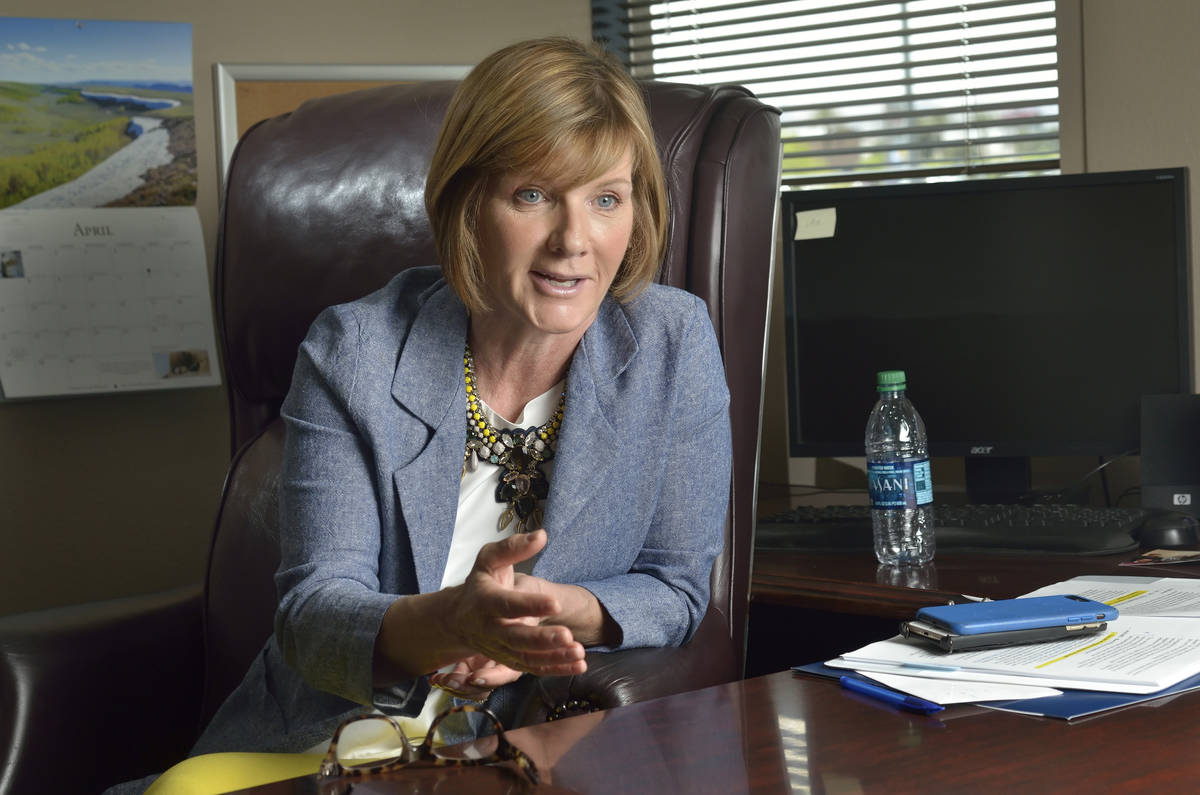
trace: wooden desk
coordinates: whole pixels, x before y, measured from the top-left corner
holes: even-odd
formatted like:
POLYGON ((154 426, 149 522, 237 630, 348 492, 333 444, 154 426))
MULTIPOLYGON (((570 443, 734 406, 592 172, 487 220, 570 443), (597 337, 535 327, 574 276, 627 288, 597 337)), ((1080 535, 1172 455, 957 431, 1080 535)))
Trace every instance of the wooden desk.
POLYGON ((747 664, 748 676, 786 669, 795 664, 822 661, 897 632, 898 620, 911 618, 919 607, 946 602, 963 594, 999 599, 1015 597, 1046 585, 1083 575, 1113 575, 1199 577, 1200 566, 1190 564, 1148 567, 1119 567, 1119 563, 1136 557, 1136 552, 1107 556, 979 554, 972 555, 938 554, 932 564, 909 578, 910 585, 892 584, 905 578, 878 567, 870 551, 816 553, 793 550, 758 550, 753 561, 747 664))
MULTIPOLYGON (((871 550, 814 552, 797 549, 755 549, 752 567, 751 604, 780 606, 890 620, 911 618, 915 609, 964 594, 993 598, 1012 598, 1052 583, 1083 575, 1137 575, 1161 577, 1200 577, 1200 565, 1182 565, 1130 568, 1117 565, 1137 557, 1138 551, 1106 556, 995 553, 991 554, 957 554, 939 549, 933 562, 907 585, 897 582, 906 578, 879 569, 871 550)), ((865 482, 861 493, 794 492, 790 489, 760 483, 758 516, 768 516, 802 505, 866 504, 865 482)))
MULTIPOLYGON (((1138 551, 1106 556, 995 553, 991 554, 958 554, 939 549, 933 562, 916 575, 907 577, 880 569, 870 550, 813 552, 799 549, 755 549, 752 568, 751 599, 753 603, 893 620, 911 618, 915 609, 966 594, 996 599, 1016 597, 1052 583, 1084 575, 1136 575, 1160 577, 1200 577, 1200 566, 1119 567, 1119 563, 1136 558, 1138 551)), ((786 489, 760 484, 758 516, 768 516, 801 505, 849 504, 867 499, 865 494, 827 493, 791 493, 786 489)))
POLYGON ((752 601, 887 618, 911 618, 913 610, 964 593, 996 599, 1009 599, 1056 582, 1087 574, 1200 577, 1199 567, 1187 565, 1122 567, 1117 564, 1135 558, 1137 552, 1100 556, 1068 555, 965 555, 939 554, 926 571, 912 576, 912 585, 892 585, 892 581, 902 578, 880 570, 870 552, 806 552, 798 550, 756 551, 750 589, 752 601))
MULTIPOLYGON (((1008 714, 963 704, 930 717, 895 710, 840 689, 834 681, 780 673, 510 732, 510 740, 536 758, 546 784, 536 792, 623 793, 868 793, 1019 792, 1024 793, 1190 791, 1200 777, 1200 758, 1193 753, 1200 741, 1200 691, 1075 722, 1008 714)), ((354 787, 354 793, 521 792, 527 789, 510 770, 411 771, 354 787)), ((245 791, 265 795, 292 795, 318 792, 311 779, 298 779, 245 791)))
POLYGON ((751 592, 752 601, 892 619, 910 618, 915 608, 946 601, 949 597, 965 594, 994 598, 1012 598, 1052 583, 1084 575, 1107 575, 1200 578, 1200 567, 1191 564, 1145 567, 1121 567, 1117 564, 1135 558, 1138 552, 1107 556, 985 554, 961 555, 939 553, 927 569, 912 576, 912 585, 890 584, 904 576, 880 570, 870 552, 840 553, 813 553, 796 550, 758 550, 754 557, 751 592))

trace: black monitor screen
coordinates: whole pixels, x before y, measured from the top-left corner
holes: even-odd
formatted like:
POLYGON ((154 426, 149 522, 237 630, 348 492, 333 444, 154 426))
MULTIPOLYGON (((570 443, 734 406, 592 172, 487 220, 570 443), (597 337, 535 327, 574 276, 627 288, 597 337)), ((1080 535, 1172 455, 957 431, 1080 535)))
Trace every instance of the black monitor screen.
POLYGON ((783 199, 791 455, 796 456, 862 455, 865 421, 873 403, 876 371, 900 368, 908 373, 908 393, 927 423, 932 455, 1052 456, 1085 454, 1114 455, 1138 448, 1140 396, 1191 391, 1191 372, 1186 169, 1157 170, 785 193, 783 199))

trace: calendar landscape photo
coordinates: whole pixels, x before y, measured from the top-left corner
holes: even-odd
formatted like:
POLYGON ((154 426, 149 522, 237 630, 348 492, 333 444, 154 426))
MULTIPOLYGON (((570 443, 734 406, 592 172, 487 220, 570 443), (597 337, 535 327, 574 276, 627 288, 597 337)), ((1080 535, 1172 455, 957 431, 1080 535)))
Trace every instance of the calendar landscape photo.
POLYGON ((190 24, 172 23, 0 17, 0 209, 12 207, 27 209, 184 206, 194 204, 197 181, 190 24))

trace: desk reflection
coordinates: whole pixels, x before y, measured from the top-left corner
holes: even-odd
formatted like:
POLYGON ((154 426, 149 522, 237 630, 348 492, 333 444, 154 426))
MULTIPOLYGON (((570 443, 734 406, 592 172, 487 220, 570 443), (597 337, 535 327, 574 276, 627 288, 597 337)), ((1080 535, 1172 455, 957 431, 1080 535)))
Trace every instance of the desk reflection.
POLYGON ((883 585, 929 590, 936 589, 938 584, 937 569, 933 563, 916 566, 897 566, 879 565, 876 570, 876 583, 883 585))
MULTIPOLYGON (((759 750, 746 745, 747 707, 741 687, 707 689, 598 714, 604 717, 603 730, 582 734, 571 748, 563 753, 549 773, 555 785, 583 793, 610 792, 694 792, 733 793, 751 791, 749 756, 759 750)), ((532 754, 524 744, 525 738, 568 729, 572 722, 593 716, 581 716, 550 724, 519 729, 511 733, 513 741, 532 754)), ((780 776, 785 768, 777 734, 763 751, 777 757, 780 776)), ((768 712, 763 723, 770 723, 774 716, 768 712)))
MULTIPOLYGON (((508 732, 511 741, 535 759, 545 783, 535 790, 515 769, 496 767, 412 770, 356 785, 353 793, 553 793, 611 794, 616 793, 831 793, 968 792, 972 793, 1149 792, 1193 791, 1200 776, 1200 759, 1190 752, 1200 743, 1200 693, 1189 693, 1073 723, 991 710, 971 705, 953 705, 933 718, 897 710, 841 689, 834 680, 779 673, 508 732)), ((313 776, 251 790, 262 795, 309 795, 317 792, 313 776)))

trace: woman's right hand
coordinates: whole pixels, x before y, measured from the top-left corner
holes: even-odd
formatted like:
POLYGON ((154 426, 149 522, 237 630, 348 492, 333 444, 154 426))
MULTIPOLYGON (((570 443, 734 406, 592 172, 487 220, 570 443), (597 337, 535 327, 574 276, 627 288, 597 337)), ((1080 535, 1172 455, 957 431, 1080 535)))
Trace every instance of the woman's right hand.
POLYGON ((501 666, 538 675, 570 675, 586 671, 583 646, 575 640, 569 628, 551 623, 563 608, 556 597, 536 590, 525 590, 517 588, 514 564, 531 558, 544 548, 547 538, 544 529, 532 533, 514 535, 501 541, 485 545, 478 553, 474 567, 455 594, 449 620, 451 630, 473 654, 483 655, 501 666))

